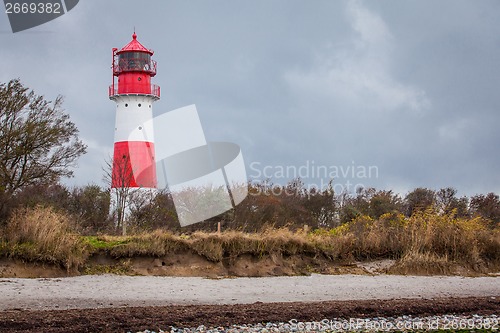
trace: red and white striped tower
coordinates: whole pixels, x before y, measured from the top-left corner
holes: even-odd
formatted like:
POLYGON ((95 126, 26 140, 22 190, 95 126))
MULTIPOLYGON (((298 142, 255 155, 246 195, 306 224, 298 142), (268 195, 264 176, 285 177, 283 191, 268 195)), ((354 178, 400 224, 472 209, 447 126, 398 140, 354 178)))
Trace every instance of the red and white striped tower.
POLYGON ((137 36, 134 31, 132 41, 119 50, 113 47, 113 60, 112 64, 113 76, 113 82, 109 89, 109 98, 116 102, 116 115, 111 189, 124 188, 134 188, 153 189, 157 187, 154 141, 154 135, 152 123, 152 104, 160 98, 160 87, 151 83, 151 78, 156 75, 156 62, 150 58, 155 53, 137 41, 137 36))

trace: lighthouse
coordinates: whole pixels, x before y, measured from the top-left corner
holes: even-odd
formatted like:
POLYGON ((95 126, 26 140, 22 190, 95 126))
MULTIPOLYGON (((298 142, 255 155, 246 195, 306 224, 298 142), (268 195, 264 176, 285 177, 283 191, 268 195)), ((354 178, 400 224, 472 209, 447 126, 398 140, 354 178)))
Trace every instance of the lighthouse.
MULTIPOLYGON (((154 52, 144 46, 137 40, 137 36, 134 31, 131 41, 121 49, 112 48, 112 69, 113 79, 109 89, 109 98, 116 103, 116 113, 113 156, 111 176, 111 188, 112 192, 134 189, 149 191, 157 187, 154 135, 152 117, 152 104, 160 98, 160 87, 151 83, 151 79, 156 75, 157 64, 152 58, 154 52)), ((115 207, 121 210, 117 213, 122 216, 126 213, 126 207, 123 203, 117 202, 115 207)))

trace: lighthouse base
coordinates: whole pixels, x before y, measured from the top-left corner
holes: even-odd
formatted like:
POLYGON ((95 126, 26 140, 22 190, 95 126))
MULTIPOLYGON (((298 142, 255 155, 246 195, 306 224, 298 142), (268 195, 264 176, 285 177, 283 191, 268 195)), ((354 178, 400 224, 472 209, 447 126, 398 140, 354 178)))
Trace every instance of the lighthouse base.
POLYGON ((114 226, 116 230, 121 232, 122 235, 126 235, 128 230, 134 225, 134 213, 136 213, 142 208, 153 202, 155 197, 158 192, 157 188, 148 188, 131 187, 127 188, 111 188, 110 199, 110 214, 114 223, 114 226))

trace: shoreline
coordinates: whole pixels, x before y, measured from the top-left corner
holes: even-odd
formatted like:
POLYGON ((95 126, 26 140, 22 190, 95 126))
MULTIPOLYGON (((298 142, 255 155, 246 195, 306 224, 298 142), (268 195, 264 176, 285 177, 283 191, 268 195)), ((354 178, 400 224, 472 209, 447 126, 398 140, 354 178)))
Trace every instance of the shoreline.
POLYGON ((40 278, 36 279, 0 278, 0 311, 15 309, 20 310, 56 310, 119 307, 136 307, 182 305, 191 305, 250 304, 255 303, 337 301, 404 299, 428 299, 454 297, 484 297, 500 295, 500 277, 418 276, 388 275, 325 275, 313 274, 309 276, 210 279, 197 277, 124 276, 120 275, 92 275, 62 278, 40 278))

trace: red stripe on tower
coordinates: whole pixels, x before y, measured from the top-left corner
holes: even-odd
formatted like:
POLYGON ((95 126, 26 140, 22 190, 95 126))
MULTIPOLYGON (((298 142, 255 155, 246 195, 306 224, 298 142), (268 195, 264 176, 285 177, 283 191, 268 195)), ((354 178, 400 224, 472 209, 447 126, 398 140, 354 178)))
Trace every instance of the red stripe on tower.
POLYGON ((120 188, 125 187, 138 188, 156 188, 157 184, 155 159, 154 152, 154 142, 128 141, 122 142, 115 142, 114 147, 112 183, 112 188, 120 188), (134 159, 132 160, 131 155, 134 159))

